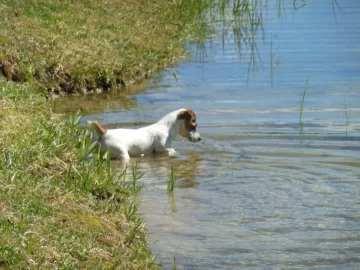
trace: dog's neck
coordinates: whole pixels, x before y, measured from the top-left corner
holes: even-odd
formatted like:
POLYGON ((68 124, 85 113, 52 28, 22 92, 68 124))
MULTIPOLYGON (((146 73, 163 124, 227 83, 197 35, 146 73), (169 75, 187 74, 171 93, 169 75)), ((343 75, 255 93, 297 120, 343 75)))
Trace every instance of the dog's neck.
POLYGON ((168 133, 168 135, 171 140, 175 138, 179 133, 180 127, 181 129, 182 120, 178 119, 178 116, 181 111, 185 110, 186 109, 181 109, 170 113, 166 115, 155 124, 160 124, 165 128, 168 133))

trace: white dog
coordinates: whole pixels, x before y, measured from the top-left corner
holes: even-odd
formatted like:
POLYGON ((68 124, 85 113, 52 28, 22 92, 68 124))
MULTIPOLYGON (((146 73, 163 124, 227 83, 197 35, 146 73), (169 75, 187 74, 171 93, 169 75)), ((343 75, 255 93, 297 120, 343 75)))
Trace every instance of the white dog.
POLYGON ((189 109, 181 109, 167 114, 159 121, 151 125, 137 129, 117 129, 107 130, 97 122, 92 122, 99 136, 99 141, 103 149, 108 149, 110 153, 111 158, 115 158, 127 161, 132 157, 148 155, 155 153, 166 152, 170 155, 175 155, 175 150, 171 148, 172 141, 178 134, 188 139, 189 141, 196 142, 201 140, 200 134, 196 130, 197 125, 195 113, 189 109))

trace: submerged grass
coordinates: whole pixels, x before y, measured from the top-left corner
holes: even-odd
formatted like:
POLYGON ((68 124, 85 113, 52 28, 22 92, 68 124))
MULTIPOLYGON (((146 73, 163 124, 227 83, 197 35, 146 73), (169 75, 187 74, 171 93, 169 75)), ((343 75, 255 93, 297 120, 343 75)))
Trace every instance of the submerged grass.
POLYGON ((30 85, 0 81, 0 213, 0 268, 11 269, 50 268, 67 269, 155 269, 159 267, 147 246, 144 225, 138 215, 134 199, 140 188, 137 182, 139 176, 136 169, 133 169, 133 178, 129 182, 125 177, 126 173, 116 176, 111 168, 109 159, 104 159, 92 143, 91 133, 78 126, 79 115, 69 120, 62 115, 53 114, 49 102, 37 95, 30 85))

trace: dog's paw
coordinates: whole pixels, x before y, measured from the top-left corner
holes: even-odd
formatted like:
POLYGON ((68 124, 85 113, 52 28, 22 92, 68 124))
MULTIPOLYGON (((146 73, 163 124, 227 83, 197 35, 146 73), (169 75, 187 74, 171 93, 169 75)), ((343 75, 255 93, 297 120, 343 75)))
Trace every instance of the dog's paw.
POLYGON ((175 150, 171 148, 167 148, 166 150, 169 156, 175 156, 176 155, 176 151, 175 150))

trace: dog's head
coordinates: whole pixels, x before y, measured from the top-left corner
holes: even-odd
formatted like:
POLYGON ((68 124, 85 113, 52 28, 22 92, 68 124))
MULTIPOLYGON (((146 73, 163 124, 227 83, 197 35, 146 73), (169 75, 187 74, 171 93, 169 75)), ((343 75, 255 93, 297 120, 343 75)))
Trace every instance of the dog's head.
POLYGON ((201 140, 201 135, 197 132, 196 128, 197 126, 196 117, 195 113, 191 110, 189 109, 185 109, 178 114, 178 118, 179 120, 183 120, 179 131, 179 134, 187 139, 192 142, 196 142, 201 140))

